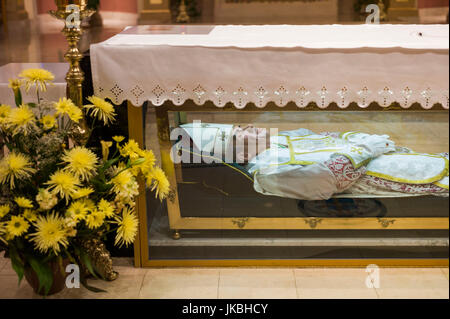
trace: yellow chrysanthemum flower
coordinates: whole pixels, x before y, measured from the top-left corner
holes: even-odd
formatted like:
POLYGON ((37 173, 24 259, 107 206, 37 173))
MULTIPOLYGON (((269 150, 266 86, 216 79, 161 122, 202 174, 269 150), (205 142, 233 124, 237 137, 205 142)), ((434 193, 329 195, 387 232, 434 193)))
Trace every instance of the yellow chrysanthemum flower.
POLYGON ((76 123, 80 123, 78 122, 83 118, 83 114, 81 109, 75 106, 76 107, 71 108, 67 113, 67 114, 71 120, 72 121, 76 123))
POLYGON ((20 89, 20 88, 22 84, 22 80, 18 79, 9 79, 9 83, 8 87, 14 90, 15 91, 19 89, 20 89))
POLYGON ((140 165, 140 169, 142 173, 144 176, 148 176, 154 169, 154 167, 156 162, 156 158, 152 150, 145 150, 143 156, 144 160, 145 160, 143 164, 140 165))
POLYGON ((0 162, 0 184, 10 183, 10 188, 13 189, 15 188, 15 181, 29 178, 37 171, 31 167, 32 165, 28 157, 20 153, 12 152, 3 158, 0 162))
POLYGON ((164 199, 169 195, 170 191, 170 184, 167 177, 165 173, 161 168, 157 167, 155 167, 153 171, 147 176, 147 183, 148 185, 152 185, 152 191, 156 191, 155 195, 162 201, 164 199))
POLYGON ((10 211, 11 210, 9 205, 0 205, 0 219, 6 216, 10 211))
POLYGON ((82 201, 76 201, 71 204, 67 210, 66 215, 66 217, 69 217, 76 221, 86 220, 85 219, 86 217, 90 211, 90 210, 86 202, 82 201))
POLYGON ((144 156, 144 152, 141 148, 140 150, 139 144, 135 141, 136 140, 130 139, 124 146, 120 148, 120 154, 124 157, 129 157, 132 161, 144 156))
POLYGON ((93 104, 89 105, 84 106, 90 111, 91 116, 97 117, 99 120, 103 121, 105 125, 107 125, 115 120, 116 113, 114 111, 114 106, 110 103, 106 101, 105 100, 95 96, 92 96, 87 99, 93 104))
POLYGON ((33 222, 37 220, 37 215, 35 211, 31 209, 25 209, 23 215, 24 218, 30 222, 33 222))
POLYGON ((87 207, 90 213, 91 212, 92 212, 96 210, 96 206, 94 202, 92 200, 85 198, 81 200, 87 207))
POLYGON ((49 130, 55 127, 56 125, 56 119, 54 116, 50 115, 45 115, 47 116, 43 116, 41 120, 40 120, 45 130, 49 130))
POLYGON ((36 86, 36 91, 41 90, 39 91, 45 92, 47 89, 47 84, 50 84, 55 78, 53 74, 49 71, 42 69, 26 69, 20 73, 19 77, 23 78, 25 82, 26 91, 28 92, 30 88, 34 85, 36 86))
POLYGON ((50 176, 50 180, 45 184, 49 186, 49 190, 61 196, 61 198, 65 198, 67 202, 73 195, 76 192, 80 185, 80 182, 78 178, 69 172, 63 171, 64 170, 59 170, 50 176))
POLYGON ((30 109, 28 105, 20 105, 20 106, 11 110, 6 121, 8 125, 10 125, 13 129, 13 135, 17 134, 22 133, 26 135, 35 127, 35 123, 36 119, 34 114, 32 110, 30 109))
POLYGON ((11 111, 11 107, 8 105, 1 104, 0 107, 0 125, 6 124, 8 122, 8 118, 11 111))
POLYGON ((101 212, 96 210, 97 211, 90 212, 92 213, 88 215, 85 220, 87 225, 89 229, 95 229, 101 227, 104 223, 105 219, 105 215, 101 212))
POLYGON ((6 227, 5 228, 8 234, 8 237, 11 238, 11 239, 15 237, 20 236, 25 233, 26 233, 29 228, 29 224, 23 217, 19 216, 12 216, 10 221, 6 223, 6 227))
POLYGON ((97 210, 102 213, 103 213, 106 218, 110 218, 114 216, 115 214, 115 208, 111 203, 104 199, 101 199, 97 206, 97 210))
POLYGON ((60 98, 58 102, 54 103, 54 107, 56 111, 56 115, 68 115, 68 116, 73 122, 77 123, 83 118, 83 114, 80 108, 75 105, 70 99, 64 98, 60 98))
POLYGON ((115 170, 120 173, 111 179, 111 183, 113 184, 113 188, 112 189, 115 193, 119 193, 125 190, 129 184, 131 184, 134 180, 134 178, 130 171, 128 170, 121 171, 122 167, 120 166, 115 170))
POLYGON ((19 207, 27 209, 28 208, 33 208, 33 204, 32 201, 24 197, 15 197, 15 201, 16 203, 19 207))
POLYGON ((121 219, 120 217, 116 218, 118 225, 117 233, 115 239, 115 245, 121 247, 125 244, 127 246, 133 243, 136 237, 138 229, 139 222, 137 217, 134 212, 128 209, 124 209, 121 219))
POLYGON ((90 188, 80 188, 76 190, 72 196, 73 199, 76 200, 83 198, 88 196, 94 192, 94 189, 90 188))
POLYGON ((62 161, 67 164, 64 170, 67 170, 82 180, 88 180, 94 173, 98 160, 96 156, 93 152, 86 148, 82 147, 76 147, 70 150, 67 150, 62 158, 62 161))
POLYGON ((37 220, 34 224, 36 228, 36 233, 31 234, 32 240, 30 241, 34 242, 36 248, 42 253, 46 253, 51 249, 57 256, 60 251, 61 247, 67 247, 69 243, 68 244, 67 233, 65 227, 64 219, 58 216, 54 213, 51 214, 46 216, 39 216, 37 220))

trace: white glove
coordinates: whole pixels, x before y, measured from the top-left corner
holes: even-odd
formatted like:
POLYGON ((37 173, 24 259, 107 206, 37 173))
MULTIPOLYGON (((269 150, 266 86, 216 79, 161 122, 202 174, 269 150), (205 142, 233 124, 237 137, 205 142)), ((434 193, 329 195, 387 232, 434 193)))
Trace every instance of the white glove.
POLYGON ((372 135, 362 133, 356 134, 349 136, 349 141, 354 142, 358 147, 363 147, 369 151, 374 158, 386 153, 392 152, 396 150, 395 143, 391 139, 390 141, 390 136, 386 135, 372 135))

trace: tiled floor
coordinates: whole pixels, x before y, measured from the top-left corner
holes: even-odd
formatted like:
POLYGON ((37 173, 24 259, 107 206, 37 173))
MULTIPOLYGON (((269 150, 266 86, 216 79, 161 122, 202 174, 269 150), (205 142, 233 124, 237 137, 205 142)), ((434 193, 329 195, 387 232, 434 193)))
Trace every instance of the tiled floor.
MULTIPOLYGON (((425 269, 405 268, 380 269, 380 288, 366 288, 367 274, 364 269, 307 269, 277 268, 273 269, 261 268, 187 268, 139 269, 133 267, 130 259, 115 259, 116 270, 121 274, 115 282, 92 280, 88 284, 107 291, 107 293, 93 293, 84 288, 76 289, 68 289, 50 298, 115 298, 126 299, 130 298, 159 299, 306 299, 316 298, 325 299, 347 298, 358 299, 365 298, 372 299, 381 298, 385 299, 398 298, 430 298, 449 299, 449 285, 448 268, 429 268, 425 269)), ((9 298, 38 298, 25 281, 18 286, 16 276, 7 259, 0 257, 0 299, 9 298)))

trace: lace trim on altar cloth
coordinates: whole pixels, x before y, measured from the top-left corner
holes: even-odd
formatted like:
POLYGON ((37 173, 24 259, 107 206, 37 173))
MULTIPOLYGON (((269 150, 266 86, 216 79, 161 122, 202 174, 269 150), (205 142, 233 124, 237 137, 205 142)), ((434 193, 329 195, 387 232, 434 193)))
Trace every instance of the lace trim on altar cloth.
POLYGON ((281 108, 292 102, 300 108, 306 108, 311 102, 316 103, 319 108, 325 109, 332 103, 336 103, 340 108, 344 109, 354 102, 361 108, 366 108, 374 102, 385 108, 396 102, 404 109, 410 108, 413 104, 418 103, 425 109, 431 109, 435 104, 439 104, 445 109, 449 109, 449 90, 434 90, 429 87, 414 91, 408 85, 401 90, 396 91, 388 86, 380 88, 369 88, 365 86, 358 88, 351 88, 344 86, 338 90, 333 90, 324 86, 318 89, 313 89, 301 86, 296 89, 290 89, 282 85, 276 88, 267 88, 263 86, 252 89, 241 86, 231 89, 226 89, 219 85, 212 89, 208 89, 200 84, 193 87, 189 87, 178 84, 170 88, 157 84, 146 88, 142 85, 136 84, 129 87, 123 87, 115 83, 112 87, 104 87, 100 85, 94 85, 96 95, 103 98, 108 98, 117 105, 129 100, 134 106, 141 106, 145 101, 149 101, 157 107, 169 100, 176 105, 183 105, 187 100, 191 100, 198 105, 202 105, 209 101, 213 102, 217 107, 223 107, 230 102, 234 104, 236 108, 241 109, 251 102, 260 108, 264 108, 271 101, 281 108))

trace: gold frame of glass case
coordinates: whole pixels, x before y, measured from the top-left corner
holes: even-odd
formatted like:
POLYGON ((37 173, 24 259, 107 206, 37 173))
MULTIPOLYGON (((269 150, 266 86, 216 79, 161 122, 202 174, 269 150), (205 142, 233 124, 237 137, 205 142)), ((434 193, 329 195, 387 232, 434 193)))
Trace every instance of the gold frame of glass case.
MULTIPOLYGON (((231 103, 222 108, 218 108, 209 102, 202 106, 197 105, 190 100, 181 106, 176 106, 169 102, 155 108, 161 156, 161 166, 166 173, 172 186, 171 195, 167 201, 169 223, 175 239, 179 238, 181 230, 211 230, 215 229, 254 230, 346 230, 350 229, 357 230, 389 229, 402 230, 416 229, 421 230, 449 230, 449 217, 443 217, 429 218, 425 217, 415 218, 378 218, 374 217, 362 218, 320 218, 308 217, 264 218, 258 217, 244 218, 182 217, 178 200, 176 170, 180 168, 173 163, 170 156, 171 144, 168 112, 245 112, 280 111, 279 107, 270 102, 263 110, 251 104, 247 105, 244 109, 236 109, 231 103)), ((136 209, 139 217, 140 227, 134 247, 135 257, 135 267, 184 267, 193 266, 208 267, 215 266, 228 267, 250 266, 311 267, 365 267, 370 264, 393 267, 439 267, 448 266, 448 259, 317 259, 281 260, 149 260, 146 195, 144 183, 140 180, 140 194, 137 199, 136 209)), ((371 104, 368 108, 362 109, 353 103, 346 109, 340 109, 336 104, 332 104, 326 109, 321 109, 313 103, 306 108, 302 109, 291 103, 282 108, 282 111, 306 112, 311 111, 351 111, 430 112, 417 104, 408 109, 403 109, 396 103, 385 109, 375 103, 371 104)), ((128 102, 129 137, 137 141, 143 148, 144 144, 144 120, 142 108, 135 106, 128 102)), ((448 113, 442 106, 436 105, 430 110, 448 113)))

